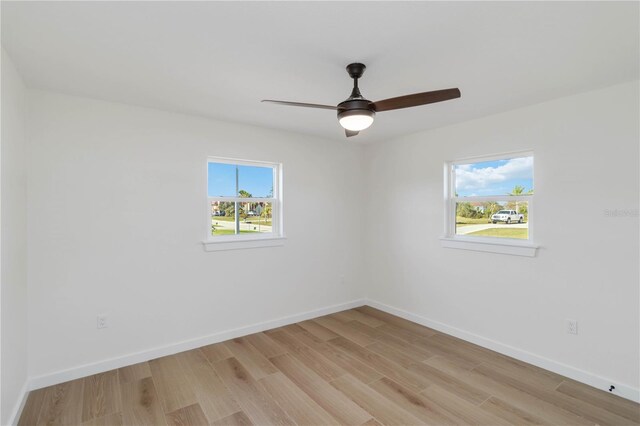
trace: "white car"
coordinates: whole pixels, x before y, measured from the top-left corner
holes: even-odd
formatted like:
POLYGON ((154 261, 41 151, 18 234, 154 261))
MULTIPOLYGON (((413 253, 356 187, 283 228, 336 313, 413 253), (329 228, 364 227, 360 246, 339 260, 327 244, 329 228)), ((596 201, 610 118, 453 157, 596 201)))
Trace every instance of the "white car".
POLYGON ((522 214, 518 214, 515 210, 501 210, 491 216, 491 220, 494 224, 498 222, 504 222, 508 224, 514 222, 522 223, 524 221, 524 217, 522 214))

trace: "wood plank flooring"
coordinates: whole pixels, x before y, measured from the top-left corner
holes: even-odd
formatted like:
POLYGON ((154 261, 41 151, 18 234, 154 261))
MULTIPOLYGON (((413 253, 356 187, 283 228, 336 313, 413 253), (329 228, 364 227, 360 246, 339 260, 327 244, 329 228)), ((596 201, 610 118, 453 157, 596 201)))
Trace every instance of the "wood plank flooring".
POLYGON ((371 308, 362 307, 173 355, 33 391, 28 398, 19 425, 374 425, 640 425, 640 408, 637 404, 533 366, 371 308))

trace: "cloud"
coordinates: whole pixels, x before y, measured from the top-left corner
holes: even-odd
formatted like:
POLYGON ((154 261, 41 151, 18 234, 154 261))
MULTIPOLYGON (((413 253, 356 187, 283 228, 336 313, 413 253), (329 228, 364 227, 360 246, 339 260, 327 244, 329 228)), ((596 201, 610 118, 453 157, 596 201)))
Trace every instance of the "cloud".
POLYGON ((459 191, 474 191, 483 192, 482 190, 513 180, 524 179, 530 180, 533 175, 533 157, 522 157, 508 160, 499 166, 477 167, 477 164, 468 164, 460 165, 455 168, 456 174, 456 189, 459 191))

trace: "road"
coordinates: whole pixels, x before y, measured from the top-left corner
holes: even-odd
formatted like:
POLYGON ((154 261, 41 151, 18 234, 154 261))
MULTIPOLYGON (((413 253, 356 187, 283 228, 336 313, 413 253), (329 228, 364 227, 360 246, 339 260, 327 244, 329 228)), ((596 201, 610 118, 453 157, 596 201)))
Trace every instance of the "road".
POLYGON ((485 224, 479 224, 467 225, 460 227, 456 227, 456 235, 463 235, 482 230, 494 228, 527 228, 529 224, 525 223, 520 224, 518 223, 509 224, 499 223, 495 224, 491 223, 485 224))

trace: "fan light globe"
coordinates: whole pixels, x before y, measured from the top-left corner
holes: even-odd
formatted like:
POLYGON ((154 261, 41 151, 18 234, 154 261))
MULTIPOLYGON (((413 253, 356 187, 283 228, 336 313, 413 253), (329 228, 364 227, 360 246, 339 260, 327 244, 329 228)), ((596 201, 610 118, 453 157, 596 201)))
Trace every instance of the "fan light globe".
POLYGON ((371 126, 374 120, 374 113, 371 111, 366 111, 363 110, 356 113, 346 114, 339 118, 339 122, 342 127, 348 130, 353 131, 360 131, 366 129, 371 126))

